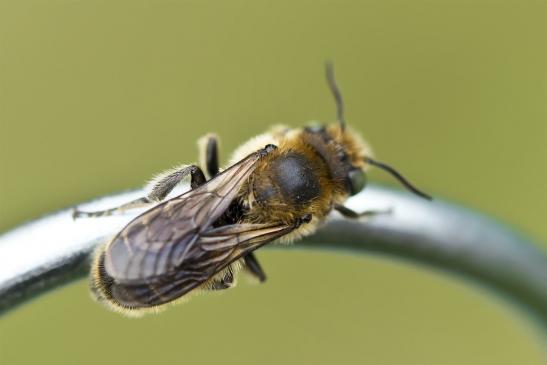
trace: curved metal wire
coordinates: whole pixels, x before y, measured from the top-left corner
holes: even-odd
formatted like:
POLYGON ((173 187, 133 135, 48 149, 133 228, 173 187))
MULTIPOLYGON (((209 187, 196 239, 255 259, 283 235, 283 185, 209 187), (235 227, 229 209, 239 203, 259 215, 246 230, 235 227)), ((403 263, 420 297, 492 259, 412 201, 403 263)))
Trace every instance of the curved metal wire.
MULTIPOLYGON (((487 217, 452 204, 440 201, 426 201, 413 195, 371 185, 364 191, 348 200, 348 206, 357 211, 372 209, 391 209, 392 213, 378 215, 367 220, 347 220, 334 213, 317 233, 292 246, 298 249, 324 249, 336 252, 341 250, 359 253, 375 252, 416 261, 435 268, 453 272, 491 289, 518 304, 530 314, 541 327, 547 328, 547 257, 544 251, 507 227, 487 217)), ((119 230, 140 211, 136 211, 122 216, 72 220, 72 210, 64 210, 23 225, 0 236, 0 314, 58 286, 85 276, 88 270, 89 257, 94 248, 119 230)), ((103 198, 80 206, 86 210, 95 210, 115 206, 141 196, 142 191, 133 191, 103 198)), ((270 245, 265 247, 290 247, 270 245)))

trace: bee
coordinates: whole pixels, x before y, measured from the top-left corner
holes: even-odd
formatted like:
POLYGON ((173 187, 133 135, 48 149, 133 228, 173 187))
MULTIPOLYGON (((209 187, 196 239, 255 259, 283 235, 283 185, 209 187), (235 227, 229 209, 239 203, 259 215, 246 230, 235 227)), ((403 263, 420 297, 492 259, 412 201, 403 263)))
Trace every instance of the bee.
POLYGON ((362 191, 367 181, 365 171, 369 166, 375 166, 390 173, 409 189, 423 198, 430 199, 428 195, 417 189, 393 168, 372 158, 371 150, 364 140, 346 126, 342 97, 335 80, 333 66, 327 63, 326 71, 327 81, 337 106, 337 121, 329 125, 300 128, 275 127, 268 132, 252 139, 236 150, 227 168, 221 171, 219 165, 217 138, 211 134, 199 141, 201 166, 189 165, 164 172, 153 180, 146 196, 111 209, 93 212, 74 210, 74 217, 96 217, 120 213, 128 209, 145 206, 150 208, 130 222, 106 244, 98 248, 94 256, 91 273, 91 288, 97 300, 113 310, 135 316, 163 309, 168 304, 177 302, 200 290, 224 290, 234 286, 236 272, 242 268, 260 282, 265 282, 266 276, 254 253, 258 248, 273 241, 288 243, 313 233, 329 213, 334 209, 346 217, 354 219, 372 214, 368 212, 358 213, 344 206, 345 199, 362 191), (190 191, 166 200, 169 193, 186 178, 190 177, 190 191))

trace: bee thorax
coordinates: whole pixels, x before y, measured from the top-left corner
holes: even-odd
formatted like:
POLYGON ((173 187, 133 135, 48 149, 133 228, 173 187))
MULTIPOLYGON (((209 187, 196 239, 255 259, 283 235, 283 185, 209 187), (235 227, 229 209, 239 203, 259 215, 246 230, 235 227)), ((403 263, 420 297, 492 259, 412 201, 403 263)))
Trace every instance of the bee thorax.
POLYGON ((274 159, 266 169, 256 176, 255 181, 253 185, 254 195, 257 201, 262 205, 274 206, 279 205, 304 205, 319 197, 321 190, 319 179, 307 158, 303 155, 295 152, 291 152, 281 155, 274 159))

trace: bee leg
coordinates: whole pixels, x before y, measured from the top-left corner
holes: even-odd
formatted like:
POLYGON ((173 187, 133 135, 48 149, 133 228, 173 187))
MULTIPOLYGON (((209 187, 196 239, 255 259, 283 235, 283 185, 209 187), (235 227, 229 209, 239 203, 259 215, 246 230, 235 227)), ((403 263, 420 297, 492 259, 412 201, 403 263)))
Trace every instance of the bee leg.
POLYGON ((198 144, 200 151, 200 164, 205 170, 209 178, 212 178, 218 174, 219 170, 218 142, 217 137, 213 134, 208 134, 198 140, 198 144))
POLYGON ((232 287, 234 283, 234 278, 232 270, 231 269, 226 272, 226 274, 223 278, 217 279, 213 279, 209 287, 208 286, 208 290, 223 290, 228 289, 232 287))
POLYGON ((192 190, 202 185, 207 181, 201 168, 195 165, 189 165, 173 171, 165 175, 160 175, 157 180, 153 185, 150 192, 147 197, 152 202, 158 202, 163 200, 186 176, 191 175, 191 181, 190 185, 192 190))
POLYGON ((184 178, 189 175, 191 176, 191 188, 193 189, 207 182, 202 171, 198 166, 190 165, 174 171, 170 172, 164 176, 160 176, 158 180, 154 184, 150 192, 146 197, 142 197, 116 207, 104 210, 89 212, 81 211, 76 208, 73 211, 73 218, 88 217, 95 217, 108 216, 117 213, 123 213, 127 210, 145 207, 151 204, 162 201, 182 180, 184 178))
POLYGON ((334 208, 336 210, 346 218, 357 219, 365 217, 373 217, 377 215, 384 214, 390 214, 392 213, 392 209, 380 210, 368 210, 360 213, 353 211, 353 210, 342 205, 335 205, 334 208))
POLYGON ((147 197, 142 197, 116 207, 104 210, 91 212, 81 211, 76 208, 73 209, 72 215, 73 219, 84 217, 94 217, 109 216, 115 213, 119 212, 123 212, 127 210, 139 208, 146 206, 150 204, 150 202, 147 197))
POLYGON ((255 255, 251 252, 243 257, 244 262, 246 271, 249 273, 261 283, 265 282, 267 277, 262 268, 255 255))

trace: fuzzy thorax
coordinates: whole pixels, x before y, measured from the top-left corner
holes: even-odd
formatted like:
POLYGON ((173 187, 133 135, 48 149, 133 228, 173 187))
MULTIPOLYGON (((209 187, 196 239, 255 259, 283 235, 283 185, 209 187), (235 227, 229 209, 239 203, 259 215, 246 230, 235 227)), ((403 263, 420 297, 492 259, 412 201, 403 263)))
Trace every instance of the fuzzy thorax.
POLYGON ((287 242, 312 234, 336 204, 343 204, 349 195, 348 186, 348 173, 352 168, 364 169, 366 159, 371 153, 369 147, 360 137, 350 130, 342 131, 337 123, 324 128, 315 130, 304 129, 290 129, 282 126, 273 128, 270 132, 255 137, 235 151, 232 161, 239 160, 270 143, 279 147, 260 162, 256 169, 240 192, 239 198, 247 212, 243 220, 245 222, 259 223, 280 222, 288 224, 310 213, 313 221, 302 226, 278 241, 287 242))

